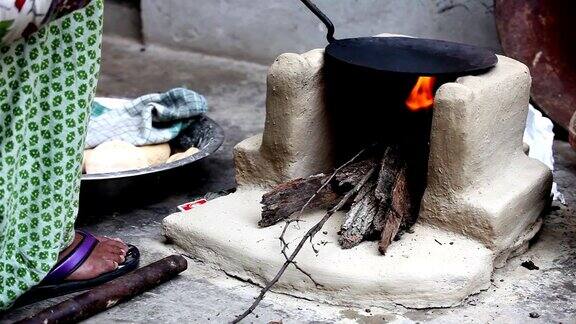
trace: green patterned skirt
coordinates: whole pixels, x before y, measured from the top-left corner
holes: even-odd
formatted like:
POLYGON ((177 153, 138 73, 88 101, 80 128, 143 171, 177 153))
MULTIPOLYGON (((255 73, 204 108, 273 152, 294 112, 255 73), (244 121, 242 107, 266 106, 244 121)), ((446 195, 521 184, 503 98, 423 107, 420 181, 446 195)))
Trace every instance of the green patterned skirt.
POLYGON ((19 40, 0 49, 0 310, 5 310, 22 294, 41 281, 57 261, 59 253, 69 245, 74 236, 74 223, 77 215, 82 157, 91 101, 94 95, 99 71, 103 5, 102 0, 94 0, 90 5, 47 25, 28 38, 19 40))

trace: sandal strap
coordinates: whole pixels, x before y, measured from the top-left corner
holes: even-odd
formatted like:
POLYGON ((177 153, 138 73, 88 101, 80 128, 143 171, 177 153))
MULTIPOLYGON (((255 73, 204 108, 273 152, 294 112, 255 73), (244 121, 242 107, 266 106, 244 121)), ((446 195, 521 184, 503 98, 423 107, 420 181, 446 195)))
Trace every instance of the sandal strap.
POLYGON ((79 230, 76 232, 82 236, 81 240, 71 253, 59 262, 54 267, 44 279, 42 283, 59 283, 65 279, 75 271, 87 260, 98 243, 98 241, 96 237, 89 233, 84 231, 79 230))

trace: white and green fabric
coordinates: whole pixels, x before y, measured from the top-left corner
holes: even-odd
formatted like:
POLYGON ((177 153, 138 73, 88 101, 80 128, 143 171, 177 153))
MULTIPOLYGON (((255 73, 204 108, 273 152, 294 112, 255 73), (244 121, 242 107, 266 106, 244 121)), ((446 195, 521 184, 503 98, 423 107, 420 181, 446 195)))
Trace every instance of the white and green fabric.
POLYGON ((137 146, 166 143, 178 136, 182 130, 188 127, 194 121, 193 117, 203 114, 207 111, 206 99, 201 95, 193 91, 182 88, 177 88, 164 93, 149 94, 130 101, 103 99, 98 98, 94 101, 86 139, 86 148, 92 148, 110 140, 121 140, 137 146))
POLYGON ((5 310, 22 294, 41 281, 57 261, 59 253, 70 244, 74 236, 74 224, 77 214, 82 155, 85 144, 85 136, 99 71, 103 5, 102 0, 93 0, 88 6, 47 24, 34 33, 0 49, 0 310, 5 310))

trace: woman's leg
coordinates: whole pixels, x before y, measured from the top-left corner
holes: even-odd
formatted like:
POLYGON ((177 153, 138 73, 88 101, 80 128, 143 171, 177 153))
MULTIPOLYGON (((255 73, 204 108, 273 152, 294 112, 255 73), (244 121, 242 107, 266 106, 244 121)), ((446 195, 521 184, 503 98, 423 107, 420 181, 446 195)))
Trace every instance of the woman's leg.
POLYGON ((99 70, 103 5, 102 0, 93 0, 89 6, 51 23, 27 39, 22 39, 0 50, 0 310, 5 309, 19 296, 41 281, 58 260, 60 253, 74 241, 74 224, 77 213, 83 148, 91 101, 95 91, 99 70))

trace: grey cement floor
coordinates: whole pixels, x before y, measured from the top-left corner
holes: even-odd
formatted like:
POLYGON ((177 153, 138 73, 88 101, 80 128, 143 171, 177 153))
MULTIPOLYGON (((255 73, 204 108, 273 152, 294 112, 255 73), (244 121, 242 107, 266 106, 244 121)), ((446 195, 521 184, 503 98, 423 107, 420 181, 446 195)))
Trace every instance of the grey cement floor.
MULTIPOLYGON (((226 129, 227 139, 221 150, 207 161, 206 174, 198 176, 206 179, 204 185, 171 195, 160 202, 151 204, 142 201, 138 208, 89 216, 98 220, 87 228, 101 235, 118 236, 139 246, 143 254, 143 265, 173 253, 179 253, 176 247, 166 244, 161 233, 161 220, 167 215, 176 211, 176 206, 195 198, 198 192, 213 192, 234 187, 232 156, 232 147, 241 140, 261 131, 263 127, 266 67, 223 59, 150 47, 142 52, 140 45, 122 40, 108 38, 104 44, 103 68, 98 95, 130 97, 183 85, 205 94, 210 102, 210 115, 226 129)), ((576 203, 576 152, 572 151, 567 143, 559 141, 555 145, 558 169, 555 173, 556 179, 567 200, 567 207, 554 202, 554 210, 546 216, 544 228, 527 254, 510 260, 505 267, 496 271, 492 288, 469 298, 462 306, 448 309, 413 310, 396 307, 387 310, 368 307, 361 309, 324 305, 283 295, 270 294, 246 322, 263 323, 281 320, 285 323, 318 323, 329 322, 352 323, 406 323, 413 322, 446 323, 576 323, 576 221, 574 207, 576 203), (520 265, 525 260, 531 260, 541 269, 530 271, 520 265), (539 318, 530 318, 531 311, 539 314, 539 318)), ((134 323, 228 322, 248 307, 259 290, 251 284, 239 281, 189 258, 189 269, 176 279, 87 321, 91 323, 109 323, 113 322, 134 323)), ((57 301, 49 301, 13 311, 0 322, 8 322, 21 318, 57 301)))

